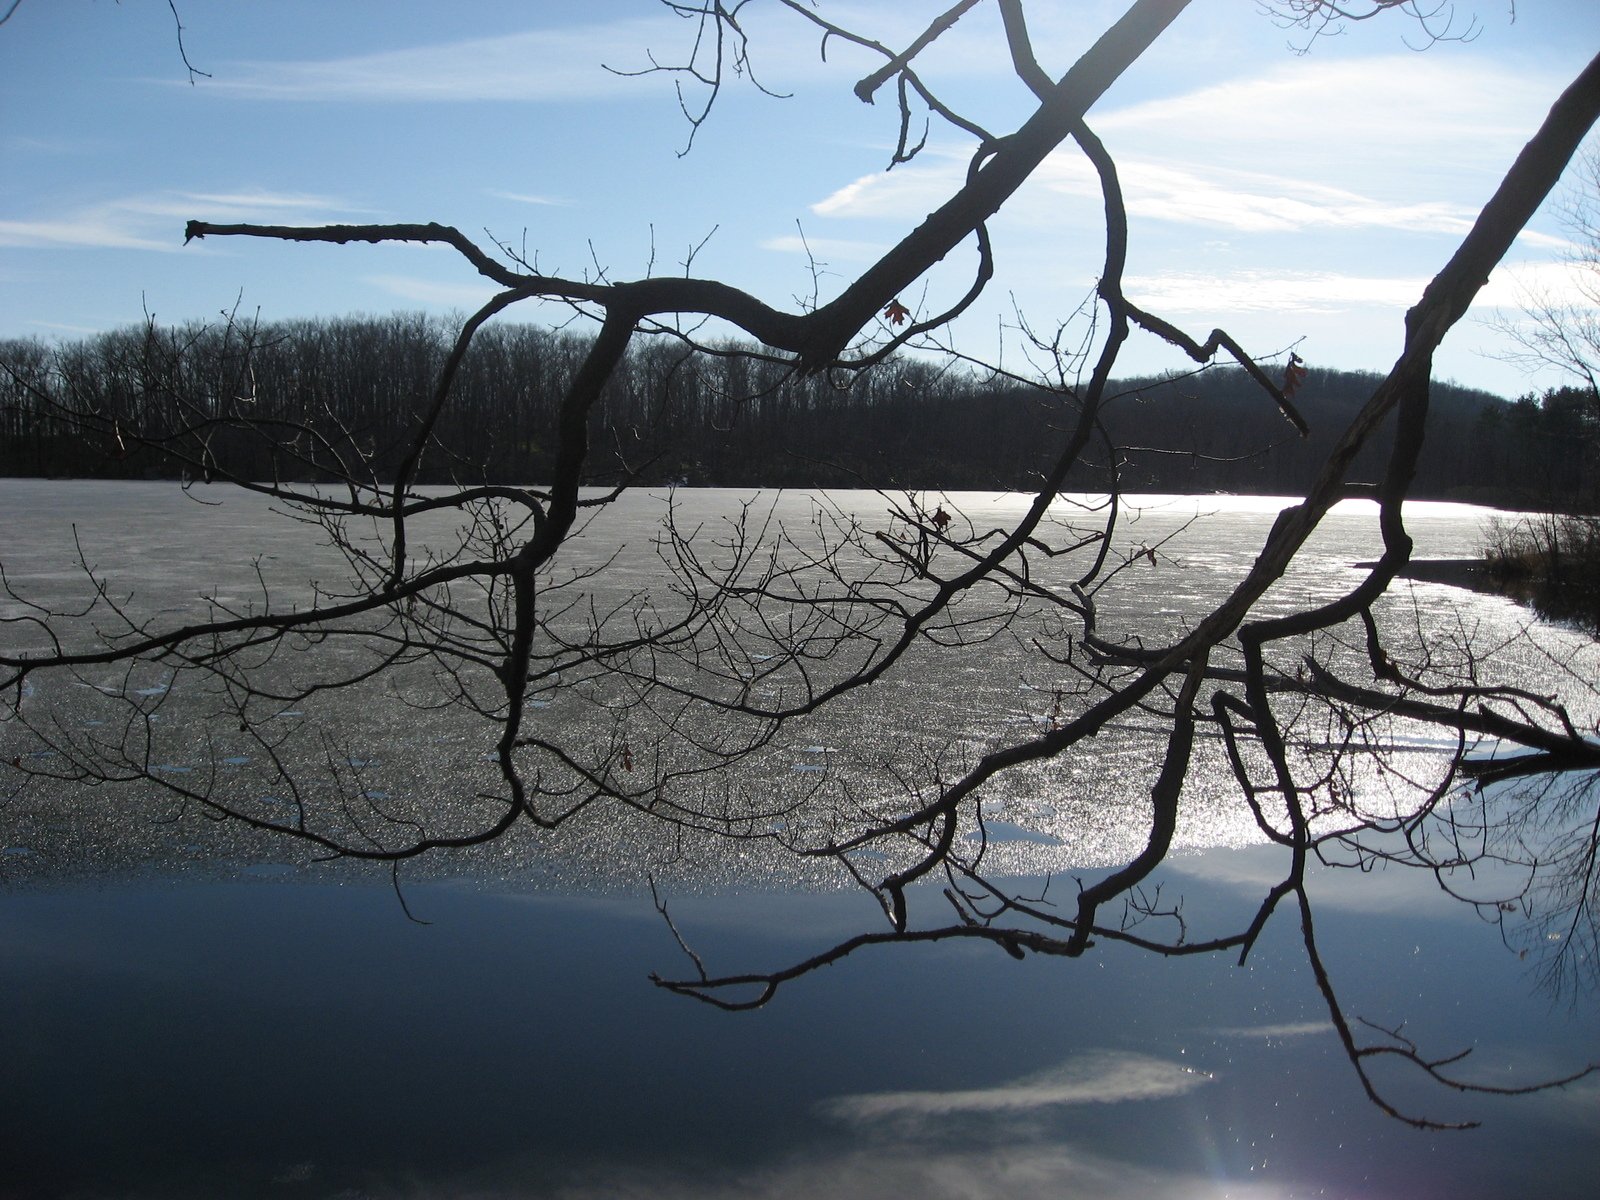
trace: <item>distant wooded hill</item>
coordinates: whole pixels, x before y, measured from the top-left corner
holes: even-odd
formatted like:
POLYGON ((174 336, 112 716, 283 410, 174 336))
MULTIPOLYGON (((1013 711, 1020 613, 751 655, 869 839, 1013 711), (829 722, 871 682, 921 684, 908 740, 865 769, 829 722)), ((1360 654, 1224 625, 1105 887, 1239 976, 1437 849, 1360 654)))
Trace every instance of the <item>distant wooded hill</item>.
MULTIPOLYGON (((231 328, 134 328, 54 346, 31 340, 0 342, 0 474, 159 478, 199 473, 209 461, 243 476, 308 479, 340 470, 376 480, 391 479, 424 415, 454 334, 448 323, 418 314, 263 325, 247 335, 231 328)), ((597 484, 630 474, 641 483, 746 486, 1028 489, 1052 460, 1077 414, 1074 398, 905 357, 841 389, 827 378, 788 379, 784 365, 731 354, 689 354, 680 343, 660 337, 640 342, 589 420, 597 484)), ((1295 399, 1313 429, 1303 440, 1240 370, 1220 367, 1188 378, 1123 380, 1104 414, 1105 437, 1067 490, 1103 490, 1114 480, 1126 491, 1292 494, 1302 490, 1379 376, 1311 368, 1295 399)), ((1580 393, 1561 391, 1515 401, 1448 383, 1436 383, 1414 496, 1562 508, 1595 485, 1595 415, 1580 393)), ((550 475, 549 439, 563 390, 584 357, 587 338, 531 325, 492 325, 480 331, 434 429, 437 442, 422 459, 419 481, 538 481, 550 475)), ((1379 440, 1357 461, 1354 478, 1377 478, 1384 447, 1379 440)))

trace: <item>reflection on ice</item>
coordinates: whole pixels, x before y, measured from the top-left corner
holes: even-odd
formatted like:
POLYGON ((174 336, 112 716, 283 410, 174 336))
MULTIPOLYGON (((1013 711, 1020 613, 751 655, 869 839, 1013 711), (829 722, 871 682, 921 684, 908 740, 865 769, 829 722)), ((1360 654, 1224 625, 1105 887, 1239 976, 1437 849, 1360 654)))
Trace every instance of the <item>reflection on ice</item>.
POLYGON ((955 1115, 1010 1113, 1061 1105, 1106 1104, 1163 1098, 1185 1094, 1212 1080, 1210 1075, 1172 1062, 1140 1054, 1104 1051, 1084 1055, 1045 1071, 992 1087, 966 1090, 884 1092, 842 1096, 824 1103, 823 1110, 839 1120, 915 1122, 955 1115))
POLYGON ((1600 1081, 1585 1080, 1566 1088, 1555 1091, 1546 1096, 1539 1097, 1539 1107, 1544 1110, 1547 1120, 1553 1125, 1570 1127, 1591 1135, 1593 1131, 1600 1128, 1600 1081))
MULTIPOLYGON (((561 1190, 562 1200, 614 1200, 619 1197, 649 1197, 653 1200, 801 1200, 822 1196, 835 1200, 882 1200, 886 1197, 916 1197, 920 1200, 1013 1200, 1017 1197, 1080 1197, 1098 1200, 1277 1200, 1302 1193, 1272 1185, 1153 1169, 1115 1160, 1063 1143, 1019 1143, 962 1147, 922 1145, 868 1147, 793 1161, 716 1183, 701 1175, 605 1173, 561 1190)), ((510 1200, 511 1193, 476 1192, 484 1200, 510 1200)))
POLYGON ((1310 1021, 1243 1026, 1222 1027, 1213 1031, 1217 1037, 1275 1041, 1324 1034, 1331 1034, 1335 1031, 1327 1020, 1310 1021))

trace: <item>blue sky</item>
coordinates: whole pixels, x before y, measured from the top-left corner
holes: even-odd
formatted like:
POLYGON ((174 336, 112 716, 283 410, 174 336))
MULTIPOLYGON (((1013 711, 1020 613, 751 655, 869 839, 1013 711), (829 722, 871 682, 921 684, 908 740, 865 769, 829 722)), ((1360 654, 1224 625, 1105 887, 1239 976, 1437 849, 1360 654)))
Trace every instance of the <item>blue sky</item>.
MULTIPOLYGON (((236 302, 267 319, 473 307, 490 293, 452 252, 423 247, 321 247, 222 239, 182 245, 185 220, 303 223, 436 220, 519 247, 545 271, 627 278, 678 271, 695 245, 694 273, 723 278, 779 304, 805 300, 814 284, 802 243, 820 260, 823 299, 912 227, 959 181, 971 145, 937 126, 921 159, 884 173, 896 132, 891 100, 862 106, 849 87, 875 63, 835 43, 823 65, 810 29, 772 3, 749 10, 756 69, 778 100, 741 85, 725 94, 688 156, 680 157, 688 132, 667 79, 609 74, 682 53, 693 30, 652 0, 452 0, 178 0, 190 60, 212 77, 188 83, 166 0, 25 0, 0 31, 0 336, 69 337, 137 322, 145 306, 163 321, 213 318, 236 302)), ((1416 26, 1393 17, 1356 26, 1301 53, 1253 0, 1198 0, 1093 111, 1090 121, 1120 160, 1132 215, 1129 294, 1199 336, 1219 324, 1263 356, 1295 344, 1312 365, 1383 370, 1399 351, 1402 314, 1440 266, 1556 95, 1600 46, 1600 5, 1593 0, 1517 0, 1455 0, 1457 29, 1476 19, 1477 37, 1415 52, 1416 26)), ((1097 198, 1082 158, 1064 149, 993 224, 1000 270, 986 298, 956 332, 960 347, 1021 367, 1015 313, 1044 331, 1073 314, 1095 282, 1100 251, 1097 198)), ((1474 314, 1449 336, 1437 374, 1511 395, 1556 381, 1505 364, 1490 302, 1515 306, 1520 284, 1562 289, 1563 226, 1548 205, 1474 314)), ((996 130, 1020 119, 1029 98, 1007 70, 988 5, 963 20, 923 73, 954 104, 996 130)), ((1042 63, 1057 75, 1126 5, 1064 0, 1030 6, 1042 63)), ((893 44, 906 41, 941 3, 825 3, 826 14, 893 44)), ((964 291, 972 257, 958 250, 903 301, 928 312, 964 291)), ((1129 372, 1181 365, 1174 353, 1145 337, 1124 356, 1129 372)), ((523 306, 511 319, 559 321, 566 312, 523 306)))

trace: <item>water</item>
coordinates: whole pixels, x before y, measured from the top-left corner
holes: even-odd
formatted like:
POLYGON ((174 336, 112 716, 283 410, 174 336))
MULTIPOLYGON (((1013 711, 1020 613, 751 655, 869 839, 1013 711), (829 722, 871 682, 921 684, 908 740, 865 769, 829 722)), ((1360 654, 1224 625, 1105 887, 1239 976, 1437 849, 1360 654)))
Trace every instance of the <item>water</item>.
MULTIPOLYGON (((412 905, 431 925, 408 924, 380 888, 154 884, 11 894, 2 908, 7 984, 0 992, 7 1130, 0 1157, 8 1194, 323 1196, 887 1196, 1585 1196, 1599 1164, 1594 1087, 1497 1102, 1428 1096, 1433 1113, 1488 1122, 1472 1133, 1417 1133, 1381 1116, 1361 1097, 1328 1029, 1287 921, 1272 930, 1249 967, 1111 953, 1094 962, 1013 962, 992 948, 905 949, 849 960, 753 1014, 720 1013, 652 990, 645 972, 675 965, 676 950, 651 912, 631 900, 487 893, 435 884, 413 888, 412 905)), ((1324 938, 1363 1010, 1450 1050, 1470 1045, 1490 1076, 1554 1069, 1600 1037, 1592 1012, 1553 1012, 1464 913, 1374 906, 1323 893, 1324 938)), ((683 902, 675 914, 713 964, 781 963, 848 931, 866 915, 854 897, 752 894, 683 902)), ((1238 902, 1226 882, 1183 879, 1191 905, 1238 902)), ((1221 851, 1223 873, 1251 871, 1249 852, 1221 851)))
MULTIPOLYGON (((660 882, 675 922, 714 972, 781 967, 878 922, 868 896, 752 844, 666 841, 644 821, 606 817, 405 868, 399 880, 412 922, 384 876, 231 830, 155 799, 60 787, 33 790, 0 811, 1 1090, 8 1110, 0 1151, 0 1195, 489 1196, 1414 1196, 1587 1195, 1600 1162, 1600 1089, 1593 1081, 1529 1098, 1458 1097, 1391 1078, 1396 1098, 1442 1119, 1483 1119, 1471 1133, 1418 1133, 1368 1105, 1332 1034, 1289 912, 1276 917, 1245 968, 1219 958, 1168 961, 1107 944, 1083 959, 1013 961, 991 945, 882 946, 788 986, 762 1011, 725 1014, 651 988, 647 975, 691 969, 641 887, 647 872, 660 882)), ((1442 1052, 1474 1047, 1466 1073, 1492 1080, 1544 1078, 1600 1056, 1593 995, 1551 997, 1488 925, 1414 874, 1324 871, 1313 879, 1320 942, 1350 1010, 1442 1052)), ((303 598, 338 569, 316 529, 270 520, 264 504, 228 493, 222 508, 201 507, 166 485, 0 482, 0 559, 13 582, 60 596, 73 587, 72 535, 139 614, 193 613, 197 593, 242 606, 260 589, 250 546, 278 592, 303 598)), ((845 714, 784 731, 762 778, 801 789, 872 775, 884 754, 962 756, 1048 717, 1049 689, 987 643, 929 679, 890 681, 845 714)), ((1084 757, 1018 780, 994 802, 991 832, 1005 869, 1072 875, 1123 859, 1140 845, 1145 740, 1132 722, 1084 757)), ((1247 568, 1279 505, 1244 498, 1152 499, 1124 530, 1130 546, 1161 545, 1158 566, 1123 572, 1101 598, 1122 629, 1178 628, 1247 568)), ((392 803, 427 803, 454 820, 484 752, 484 730, 446 718, 324 712, 311 703, 274 719, 340 728, 338 767, 392 803)), ((1197 780, 1164 883, 1196 926, 1247 915, 1279 864, 1214 776, 1197 780)), ((1507 642, 1530 618, 1503 600, 1422 584, 1399 590, 1388 612, 1440 644, 1454 630, 1507 642)), ((1268 603, 1289 605, 1347 584, 1378 550, 1370 505, 1343 508, 1268 603)), ((641 493, 588 531, 597 560, 622 545, 604 586, 612 597, 660 585, 651 540, 666 498, 641 493)), ((174 736, 160 743, 157 778, 254 786, 260 755, 174 736)), ((1481 511, 1425 504, 1408 513, 1420 557, 1471 557, 1481 511)), ((1548 686, 1552 660, 1583 667, 1581 638, 1542 628, 1546 653, 1504 667, 1548 686)), ((678 492, 682 524, 723 522, 742 493, 678 492)), ((980 526, 1016 516, 1024 500, 986 494, 948 498, 980 526)), ((813 498, 781 496, 772 518, 804 527, 813 498)), ((874 521, 887 500, 861 492, 828 500, 874 521)), ((181 728, 183 697, 138 696, 181 728)), ((161 679, 124 681, 135 697, 161 679)), ((540 716, 563 718, 558 691, 540 716)))

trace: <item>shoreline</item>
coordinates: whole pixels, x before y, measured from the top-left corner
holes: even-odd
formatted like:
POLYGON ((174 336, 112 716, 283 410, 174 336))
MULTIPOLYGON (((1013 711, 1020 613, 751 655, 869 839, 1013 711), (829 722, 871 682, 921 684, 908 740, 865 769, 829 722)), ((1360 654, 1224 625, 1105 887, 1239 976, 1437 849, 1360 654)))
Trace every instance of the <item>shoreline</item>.
MULTIPOLYGON (((1398 577, 1421 582, 1439 583, 1471 590, 1511 596, 1515 598, 1514 594, 1497 582, 1482 559, 1453 558, 1449 559, 1414 559, 1405 564, 1398 573, 1398 577)), ((1377 565, 1374 561, 1355 564, 1360 568, 1369 569, 1377 565)))
MULTIPOLYGON (((1600 638, 1600 617, 1593 594, 1565 591, 1537 578, 1498 578, 1482 559, 1413 559, 1399 571, 1397 577, 1420 582, 1438 583, 1505 598, 1523 606, 1545 620, 1577 629, 1600 638)), ((1356 568, 1371 570, 1377 563, 1368 561, 1355 564, 1356 568)))

